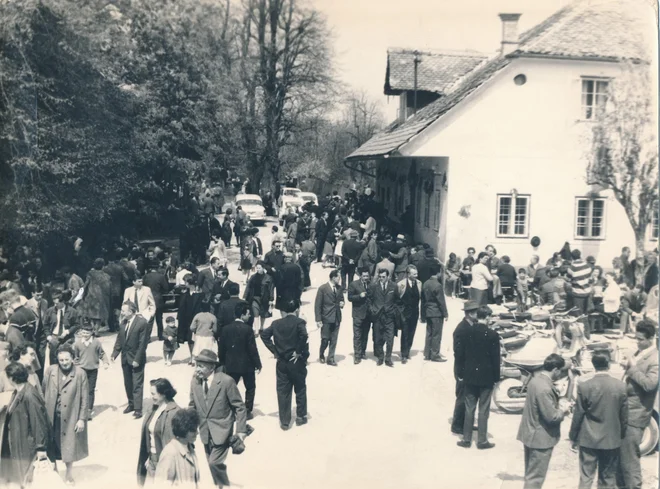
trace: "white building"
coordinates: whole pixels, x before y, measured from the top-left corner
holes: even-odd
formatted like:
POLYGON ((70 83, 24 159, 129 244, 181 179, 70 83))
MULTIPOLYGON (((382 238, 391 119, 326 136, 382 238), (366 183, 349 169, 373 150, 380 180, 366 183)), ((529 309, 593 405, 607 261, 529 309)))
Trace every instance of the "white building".
MULTIPOLYGON (((589 149, 588 136, 608 83, 620 72, 623 60, 648 61, 656 55, 644 33, 655 33, 654 12, 647 2, 642 9, 623 0, 573 2, 522 35, 517 34, 518 14, 500 14, 503 30, 501 50, 496 57, 481 58, 473 53, 419 53, 415 64, 412 52, 405 52, 409 72, 405 83, 401 82, 400 51, 389 51, 385 93, 394 94, 397 89, 402 102, 399 119, 348 157, 347 166, 360 159, 375 163, 377 179, 376 196, 396 220, 410 203, 415 209, 415 239, 430 243, 442 258, 452 251, 464 257, 469 245, 479 250, 492 243, 501 255, 509 255, 514 265, 525 265, 532 254, 539 254, 544 261, 567 241, 607 267, 624 245, 635 249, 635 237, 622 208, 610 193, 586 184, 586 155, 589 149), (412 89, 409 83, 417 63, 418 111, 410 110, 412 89), (430 71, 422 72, 423 63, 432 58, 443 83, 429 83, 430 71), (535 249, 529 241, 537 235, 541 245, 535 249), (465 73, 465 67, 472 61, 476 66, 465 73)), ((648 231, 648 248, 657 247, 658 223, 656 208, 655 221, 648 231)))

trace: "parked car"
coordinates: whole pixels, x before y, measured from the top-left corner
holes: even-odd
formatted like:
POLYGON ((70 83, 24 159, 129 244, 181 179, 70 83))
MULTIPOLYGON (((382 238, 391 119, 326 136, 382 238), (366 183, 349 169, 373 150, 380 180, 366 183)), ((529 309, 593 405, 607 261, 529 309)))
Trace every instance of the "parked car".
POLYGON ((311 192, 302 192, 301 191, 300 196, 305 204, 311 201, 312 205, 318 205, 318 199, 317 195, 311 192))
POLYGON ((296 188, 283 188, 280 196, 278 200, 279 213, 279 217, 282 218, 286 215, 288 206, 296 210, 304 205, 304 201, 301 197, 301 190, 296 188))
POLYGON ((266 218, 266 214, 261 197, 256 194, 240 194, 237 195, 233 204, 233 210, 235 214, 237 206, 241 206, 244 211, 253 223, 263 223, 266 218))

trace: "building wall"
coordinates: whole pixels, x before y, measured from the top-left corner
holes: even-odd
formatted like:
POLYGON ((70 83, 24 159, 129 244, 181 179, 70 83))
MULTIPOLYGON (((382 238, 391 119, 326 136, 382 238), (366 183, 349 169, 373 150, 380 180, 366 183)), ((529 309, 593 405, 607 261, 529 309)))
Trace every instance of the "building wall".
MULTIPOLYGON (((611 63, 537 59, 520 59, 515 61, 477 92, 464 101, 401 150, 413 157, 448 156, 447 249, 465 257, 466 247, 473 246, 479 250, 491 243, 497 247, 499 256, 508 254, 516 265, 526 264, 532 254, 539 254, 544 262, 568 240, 572 248, 582 249, 584 256, 593 255, 601 265, 608 267, 624 246, 635 247, 634 236, 623 209, 609 192, 599 192, 600 196, 606 198, 604 239, 581 239, 575 236, 576 197, 586 196, 595 190, 586 184, 586 159, 592 122, 581 120, 582 76, 605 77, 617 76, 618 65, 611 63), (497 194, 508 194, 513 189, 530 197, 528 234, 524 237, 496 238, 497 194), (525 85, 516 85, 512 78, 523 73, 527 79, 525 85), (536 249, 531 247, 530 238, 538 235, 542 244, 536 249)), ((657 241, 648 241, 649 248, 657 245, 657 241)))

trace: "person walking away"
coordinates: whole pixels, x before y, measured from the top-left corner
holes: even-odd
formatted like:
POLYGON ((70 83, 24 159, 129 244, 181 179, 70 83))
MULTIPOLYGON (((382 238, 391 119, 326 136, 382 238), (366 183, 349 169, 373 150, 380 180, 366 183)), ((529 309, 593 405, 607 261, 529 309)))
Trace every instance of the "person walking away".
POLYGON ((348 289, 347 298, 352 304, 353 336, 354 358, 354 364, 359 364, 361 360, 366 359, 366 349, 371 321, 368 309, 368 301, 367 296, 371 277, 368 268, 361 268, 359 271, 359 279, 350 283, 348 289))
POLYGON ((291 422, 292 390, 295 390, 296 400, 296 425, 300 426, 307 423, 307 401, 306 392, 307 360, 309 356, 308 336, 305 321, 298 317, 299 302, 293 300, 283 304, 284 318, 275 321, 261 333, 261 338, 264 344, 277 359, 276 368, 276 383, 280 426, 282 430, 288 430, 291 422))
POLYGON ((0 426, 0 486, 4 487, 13 484, 22 488, 27 486, 32 482, 33 462, 46 460, 50 429, 44 400, 40 393, 28 381, 28 369, 23 365, 12 361, 6 366, 4 372, 11 386, 13 393, 7 407, 4 424, 0 426))
POLYGON ((368 310, 373 322, 374 340, 374 352, 377 358, 377 365, 381 367, 384 359, 386 365, 390 367, 394 366, 391 359, 396 318, 396 314, 400 314, 397 308, 398 294, 398 290, 396 286, 390 279, 390 274, 388 270, 381 267, 378 271, 378 281, 370 286, 367 296, 368 300, 368 310), (385 344, 386 352, 382 351, 385 344))
POLYGON ((480 307, 488 304, 488 295, 489 283, 493 281, 493 277, 490 272, 487 266, 489 259, 489 254, 486 252, 479 252, 477 263, 472 268, 472 280, 470 286, 470 299, 476 302, 480 307))
POLYGON ((158 378, 150 381, 150 393, 152 404, 148 409, 141 428, 140 446, 137 469, 137 480, 140 487, 144 486, 146 481, 154 479, 156 468, 164 448, 174 437, 172 426, 173 418, 181 409, 174 400, 177 392, 168 379, 158 378))
POLYGON ((244 302, 237 304, 235 311, 235 321, 224 327, 220 336, 218 361, 220 365, 224 367, 226 372, 234 381, 237 385, 241 378, 246 389, 245 400, 248 421, 253 418, 253 409, 256 390, 256 379, 255 372, 260 373, 262 366, 253 332, 248 323, 250 316, 250 306, 244 302))
POLYGON ((256 273, 249 278, 244 294, 244 299, 250 306, 254 323, 254 333, 255 337, 263 330, 266 318, 272 317, 272 308, 274 304, 274 289, 272 277, 266 273, 266 264, 262 261, 258 261, 255 268, 256 273))
POLYGON ((337 366, 335 359, 335 353, 341 320, 342 316, 341 311, 344 305, 343 291, 339 287, 340 279, 338 270, 332 270, 329 275, 329 282, 322 285, 318 289, 315 301, 315 317, 317 326, 321 331, 321 343, 319 355, 319 362, 332 366, 337 366), (327 362, 325 356, 325 350, 329 347, 327 362))
POLYGON ((192 352, 193 356, 198 355, 201 351, 206 349, 214 351, 217 351, 217 344, 216 340, 218 333, 217 319, 215 315, 210 312, 210 303, 203 301, 200 305, 200 311, 195 315, 191 324, 190 330, 193 336, 194 347, 192 352))
POLYGON ((620 448, 620 461, 617 473, 617 484, 620 489, 642 489, 642 476, 640 462, 640 444, 645 430, 650 423, 655 400, 658 390, 658 350, 654 343, 656 328, 653 322, 649 320, 641 320, 636 327, 636 338, 638 349, 634 356, 621 363, 625 371, 624 379, 626 387, 628 411, 628 417, 625 435, 620 448))
POLYGON ((406 266, 406 277, 397 284, 399 300, 403 317, 403 321, 401 327, 401 360, 404 365, 410 358, 410 352, 414 339, 420 312, 420 302, 421 298, 422 284, 417 278, 417 268, 413 265, 406 266))
POLYGON ((149 341, 149 335, 150 331, 148 323, 145 318, 136 313, 136 305, 127 300, 122 306, 120 327, 111 357, 113 363, 121 353, 121 362, 125 391, 129 403, 122 413, 126 414, 134 412, 133 416, 137 419, 142 418, 142 409, 144 374, 145 365, 147 360, 146 351, 149 341))
POLYGON ((475 411, 478 403, 479 410, 478 421, 478 449, 490 449, 496 445, 488 441, 488 422, 493 387, 500 379, 500 336, 488 327, 488 320, 493 311, 487 306, 481 306, 477 311, 477 322, 464 337, 464 341, 459 342, 459 350, 456 356, 456 361, 458 365, 458 376, 465 384, 465 417, 462 441, 457 442, 458 446, 468 449, 471 445, 475 411))
POLYGON ((89 413, 87 421, 92 420, 95 397, 95 393, 98 376, 98 369, 102 361, 105 369, 109 368, 109 362, 105 352, 99 339, 94 337, 92 324, 88 320, 84 320, 83 325, 76 340, 73 345, 75 364, 83 370, 86 374, 88 382, 88 411, 89 413))
POLYGON ((443 271, 438 263, 434 270, 432 277, 423 284, 421 296, 421 306, 422 322, 427 322, 424 352, 424 359, 428 361, 437 362, 446 362, 447 360, 440 352, 444 322, 448 319, 448 313, 445 296, 442 284, 443 271))
POLYGON ((66 467, 65 481, 70 485, 74 484, 72 469, 73 463, 88 457, 88 440, 86 426, 88 414, 89 390, 87 376, 81 368, 74 365, 74 351, 70 344, 63 344, 58 348, 57 357, 58 364, 49 366, 44 376, 43 386, 44 398, 48 417, 52 431, 52 439, 48 446, 48 455, 52 463, 62 459, 66 467))
POLYGON ((159 487, 173 486, 188 489, 197 489, 200 478, 199 466, 194 446, 197 436, 200 420, 198 413, 191 409, 181 409, 174 414, 171 421, 173 437, 164 448, 155 470, 154 479, 159 487))
POLYGON ((578 309, 578 314, 581 315, 588 313, 588 300, 591 292, 591 288, 589 281, 592 271, 590 265, 581 259, 581 250, 575 249, 571 251, 572 261, 567 273, 571 287, 571 294, 573 303, 573 307, 578 309))
POLYGON ((424 284, 433 276, 436 274, 435 271, 439 265, 442 268, 439 262, 435 256, 434 251, 430 248, 426 248, 423 252, 419 252, 419 254, 423 253, 423 257, 419 259, 417 266, 418 272, 418 277, 420 281, 424 284))
POLYGON ((225 374, 219 366, 217 355, 212 351, 204 349, 195 359, 195 373, 191 383, 189 407, 195 410, 200 417, 199 434, 204 447, 213 481, 216 487, 230 486, 225 463, 230 447, 229 442, 236 424, 236 436, 243 442, 247 434, 247 415, 245 406, 235 382, 231 377, 225 374))
POLYGON ((358 232, 352 229, 349 234, 350 238, 345 241, 342 249, 341 280, 342 289, 345 291, 349 283, 353 281, 359 259, 364 247, 363 243, 357 240, 358 236, 358 232))
POLYGON ((580 476, 579 489, 590 489, 597 469, 598 471, 598 488, 616 488, 616 475, 619 465, 619 450, 625 437, 628 420, 628 405, 626 393, 626 385, 620 380, 614 378, 608 372, 610 359, 608 351, 595 351, 592 357, 592 363, 597 372, 590 378, 577 383, 577 395, 569 437, 575 448, 579 447, 579 466, 580 476))
POLYGON ((186 277, 187 290, 185 290, 180 299, 177 314, 177 342, 180 344, 188 343, 190 358, 188 364, 193 366, 193 353, 194 345, 193 334, 191 330, 192 321, 197 314, 201 311, 202 303, 204 300, 204 294, 199 290, 194 276, 191 275, 186 277))
POLYGON ((176 319, 172 316, 168 316, 165 321, 164 332, 163 351, 164 361, 166 366, 171 366, 173 357, 179 346, 177 340, 178 332, 177 334, 176 319))
POLYGON ((570 405, 567 403, 560 407, 559 394, 553 383, 560 378, 565 367, 565 360, 559 354, 552 354, 545 358, 542 370, 534 375, 528 385, 523 413, 517 436, 517 440, 522 442, 524 447, 525 477, 524 489, 541 489, 545 480, 553 450, 560 438, 560 424, 570 411, 570 405))
MULTIPOLYGON (((145 289, 147 288, 151 291, 154 301, 155 307, 154 316, 157 329, 158 340, 163 341, 163 313, 165 304, 164 295, 168 294, 170 287, 169 282, 165 274, 154 262, 149 265, 149 272, 144 275, 143 282, 145 289)), ((153 320, 151 321, 152 327, 153 327, 153 320)))
POLYGON ((295 300, 299 301, 303 290, 303 272, 299 265, 292 263, 293 255, 287 251, 284 255, 284 262, 278 272, 276 281, 277 295, 276 303, 275 307, 281 310, 281 305, 290 300, 295 300))

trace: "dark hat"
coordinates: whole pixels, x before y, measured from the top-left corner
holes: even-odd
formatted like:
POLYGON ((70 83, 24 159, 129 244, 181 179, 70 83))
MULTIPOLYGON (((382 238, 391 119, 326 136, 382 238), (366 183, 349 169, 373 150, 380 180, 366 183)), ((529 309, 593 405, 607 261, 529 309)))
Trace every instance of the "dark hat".
POLYGON ((470 300, 468 300, 468 301, 464 303, 464 307, 463 308, 464 312, 467 312, 476 310, 480 307, 478 303, 474 301, 470 300))
POLYGON ((195 358, 195 362, 210 363, 218 364, 218 357, 216 353, 211 350, 207 349, 203 349, 195 358))
POLYGON ((175 323, 176 321, 175 317, 173 316, 168 316, 165 320, 166 323, 175 323))

